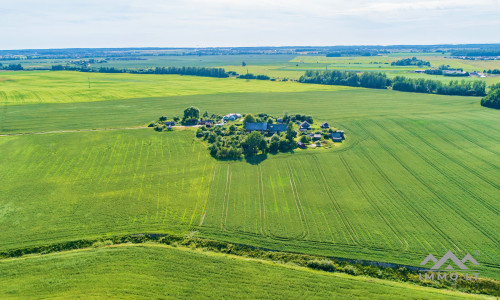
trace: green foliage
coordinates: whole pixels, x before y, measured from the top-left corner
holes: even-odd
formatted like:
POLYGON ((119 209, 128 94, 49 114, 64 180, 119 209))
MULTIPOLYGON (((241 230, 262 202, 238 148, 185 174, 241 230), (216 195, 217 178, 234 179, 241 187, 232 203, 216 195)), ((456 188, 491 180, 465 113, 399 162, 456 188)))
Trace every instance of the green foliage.
POLYGON ((246 137, 242 143, 242 147, 245 154, 249 156, 253 156, 253 155, 257 154, 258 151, 266 147, 263 147, 263 143, 267 143, 264 137, 261 133, 257 131, 253 131, 248 135, 246 137))
POLYGON ((256 121, 255 117, 251 114, 246 114, 243 120, 243 122, 246 126, 246 123, 255 123, 256 121))
POLYGON ((299 82, 306 83, 311 83, 331 85, 343 85, 357 87, 361 87, 383 89, 390 85, 390 81, 384 73, 365 72, 360 75, 354 72, 349 72, 333 70, 334 71, 306 71, 304 75, 300 77, 299 82))
POLYGON ((413 58, 407 58, 395 61, 390 64, 393 66, 413 66, 411 65, 420 66, 429 66, 430 68, 430 62, 418 59, 415 57, 411 57, 413 58))
POLYGON ((197 120, 199 117, 199 112, 200 112, 198 108, 192 106, 184 110, 184 120, 197 120))
POLYGON ((481 100, 481 105, 486 107, 500 109, 500 87, 489 92, 487 96, 482 99, 481 100))

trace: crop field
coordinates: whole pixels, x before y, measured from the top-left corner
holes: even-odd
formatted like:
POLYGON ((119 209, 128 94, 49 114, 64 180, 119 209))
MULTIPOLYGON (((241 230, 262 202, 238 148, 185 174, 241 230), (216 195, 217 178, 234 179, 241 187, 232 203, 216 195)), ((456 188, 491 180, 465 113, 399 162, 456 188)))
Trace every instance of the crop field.
POLYGON ((180 248, 170 248, 153 245, 142 246, 122 246, 70 252, 25 258, 0 261, 0 297, 43 298, 49 297, 64 298, 105 298, 109 297, 141 299, 162 298, 205 298, 290 299, 295 298, 320 299, 351 296, 360 299, 435 299, 477 299, 481 297, 461 293, 434 289, 364 277, 320 272, 292 266, 207 252, 193 251, 180 248))
MULTIPOLYGON (((200 236, 289 251, 416 265, 430 253, 440 256, 451 249, 460 257, 478 250, 481 276, 499 278, 499 225, 500 127, 498 111, 480 107, 478 98, 417 94, 356 88, 315 91, 315 86, 296 84, 298 92, 286 92, 289 83, 265 83, 279 85, 276 92, 247 92, 204 94, 201 87, 205 78, 164 75, 166 81, 177 77, 190 82, 184 96, 131 99, 136 95, 118 94, 126 100, 73 103, 6 105, 1 106, 0 134, 60 131, 44 134, 0 136, 0 250, 106 235, 148 232, 182 233, 192 231, 200 236), (308 150, 287 154, 269 155, 265 161, 215 161, 190 130, 158 133, 146 128, 136 128, 162 115, 181 115, 184 107, 196 105, 201 111, 282 114, 285 109, 290 113, 304 113, 346 131, 347 139, 341 148, 322 151, 308 150), (111 127, 117 130, 66 132, 64 131, 111 127)), ((236 90, 248 83, 244 80, 210 79, 214 81, 231 82, 236 90)), ((107 78, 122 78, 123 74, 106 74, 107 78)), ((25 93, 36 95, 38 90, 26 88, 25 93)), ((139 79, 148 80, 148 75, 137 75, 139 79)), ((252 88, 260 89, 260 81, 252 88)))
POLYGON ((263 93, 284 92, 327 91, 347 89, 349 87, 310 85, 305 85, 294 82, 286 82, 282 83, 267 81, 234 79, 222 80, 215 78, 200 77, 195 80, 189 76, 172 75, 168 76, 158 75, 116 74, 38 71, 36 72, 0 72, 0 105, 8 104, 61 103, 85 102, 134 98, 159 97, 187 95, 236 93, 254 92, 258 91, 263 93))

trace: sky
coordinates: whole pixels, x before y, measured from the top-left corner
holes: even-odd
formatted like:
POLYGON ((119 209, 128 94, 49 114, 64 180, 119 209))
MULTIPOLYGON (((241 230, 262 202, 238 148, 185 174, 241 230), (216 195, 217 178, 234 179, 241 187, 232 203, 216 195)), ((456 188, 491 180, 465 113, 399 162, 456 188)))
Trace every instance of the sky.
POLYGON ((500 0, 381 0, 377 1, 357 0, 137 0, 0 0, 0 49, 82 48, 111 47, 187 47, 264 46, 306 46, 423 44, 500 43, 500 0))

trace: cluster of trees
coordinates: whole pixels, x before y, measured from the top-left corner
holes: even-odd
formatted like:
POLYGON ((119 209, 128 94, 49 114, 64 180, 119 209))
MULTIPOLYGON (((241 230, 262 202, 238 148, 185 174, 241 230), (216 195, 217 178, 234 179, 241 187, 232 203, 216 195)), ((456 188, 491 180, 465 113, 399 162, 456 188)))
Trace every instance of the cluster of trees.
POLYGON ((101 67, 98 69, 93 69, 86 66, 57 65, 52 65, 52 71, 60 71, 64 70, 71 71, 90 72, 107 73, 121 73, 144 74, 174 74, 196 76, 211 77, 224 78, 229 77, 229 74, 222 68, 189 67, 156 67, 153 69, 142 69, 138 70, 132 69, 121 69, 113 67, 101 67))
POLYGON ((476 80, 478 81, 451 81, 447 84, 436 80, 414 79, 401 76, 397 76, 392 80, 388 79, 384 73, 372 73, 366 72, 359 74, 354 72, 336 71, 306 71, 304 75, 300 77, 299 82, 332 85, 342 85, 360 87, 384 89, 390 87, 394 90, 409 92, 413 92, 448 95, 477 96, 482 96, 486 95, 486 86, 484 81, 476 80))
POLYGON ((395 90, 409 92, 425 93, 447 95, 477 96, 484 96, 486 88, 485 82, 477 80, 473 81, 451 81, 447 84, 436 80, 427 80, 420 78, 414 79, 398 76, 392 80, 392 89, 395 90))
POLYGON ((314 121, 312 116, 298 114, 292 115, 285 114, 283 118, 283 123, 294 122, 298 121, 302 122, 306 121, 311 124, 313 124, 314 121))
POLYGON ((269 80, 270 78, 269 76, 265 75, 255 75, 251 73, 248 73, 243 75, 243 74, 238 76, 237 78, 244 79, 250 79, 265 80, 269 80))
POLYGON ((492 69, 488 70, 484 70, 484 73, 491 74, 500 74, 500 69, 495 69, 491 70, 492 69))
POLYGON ((429 66, 430 68, 430 62, 418 59, 415 57, 410 58, 412 59, 408 58, 399 60, 391 63, 392 66, 410 66, 414 65, 419 66, 429 66))
MULTIPOLYGON (((268 136, 258 131, 247 133, 241 124, 232 125, 218 126, 208 129, 204 126, 200 127, 196 132, 196 136, 205 140, 210 144, 208 148, 212 156, 218 159, 239 159, 243 156, 247 157, 251 157, 261 153, 269 153, 286 152, 292 150, 297 146, 294 139, 297 137, 297 132, 293 130, 293 126, 289 124, 286 132, 279 134, 275 134, 268 136)), ((248 113, 245 117, 247 122, 254 121, 258 119, 248 113)), ((268 115, 259 117, 264 118, 268 115)))
POLYGON ((491 108, 500 109, 500 83, 499 83, 492 85, 490 88, 490 92, 481 101, 481 105, 487 107, 491 108))
POLYGON ((11 64, 4 66, 1 64, 0 63, 0 68, 1 66, 3 70, 9 70, 13 71, 24 70, 23 66, 20 64, 11 64))
POLYGON ((211 77, 224 78, 229 77, 229 74, 225 72, 224 68, 216 68, 194 67, 155 67, 154 69, 138 70, 131 70, 130 73, 145 74, 175 74, 195 76, 211 77))
POLYGON ((373 88, 384 89, 390 86, 391 82, 384 73, 366 72, 359 74, 355 72, 350 72, 334 70, 332 71, 306 71, 304 75, 300 77, 299 82, 332 85, 341 85, 359 87, 373 88))

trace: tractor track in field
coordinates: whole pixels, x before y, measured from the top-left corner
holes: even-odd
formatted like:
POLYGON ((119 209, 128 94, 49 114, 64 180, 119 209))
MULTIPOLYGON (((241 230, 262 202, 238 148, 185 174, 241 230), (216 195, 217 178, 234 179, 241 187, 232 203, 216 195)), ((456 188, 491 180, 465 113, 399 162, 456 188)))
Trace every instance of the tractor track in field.
MULTIPOLYGON (((475 145, 480 148, 497 156, 500 156, 500 153, 492 150, 480 145, 476 142, 475 142, 469 137, 465 135, 461 135, 464 139, 475 145)), ((483 136, 487 139, 492 139, 492 137, 485 134, 480 130, 476 128, 474 128, 475 130, 475 134, 483 136)), ((456 130, 449 127, 449 126, 444 123, 443 123, 439 125, 451 131, 455 131, 456 130)), ((495 139, 495 141, 499 142, 499 140, 495 139)), ((463 126, 462 124, 458 123, 459 125, 463 126)))
MULTIPOLYGON (((406 204, 411 207, 413 212, 415 213, 422 219, 438 234, 445 240, 449 242, 450 244, 454 245, 456 249, 460 251, 460 248, 454 243, 450 237, 437 226, 433 223, 431 219, 426 216, 422 213, 420 211, 416 206, 414 206, 413 202, 408 199, 397 187, 397 186, 389 177, 380 167, 375 161, 368 153, 364 152, 363 154, 367 159, 370 163, 370 164, 374 166, 377 171, 391 187, 400 197, 401 199, 405 200, 406 204)), ((379 143, 384 150, 390 155, 394 157, 386 148, 379 143)), ((359 127, 366 133, 367 133, 365 128, 359 127)), ((398 163, 400 163, 399 159, 395 158, 398 163)))
POLYGON ((391 230, 397 239, 400 243, 403 249, 408 250, 409 245, 406 240, 403 242, 400 237, 401 233, 395 229, 385 217, 383 213, 380 209, 374 202, 374 201, 371 197, 363 188, 357 177, 354 174, 351 168, 348 164, 343 155, 339 155, 340 160, 346 169, 349 175, 359 190, 365 198, 370 204, 377 212, 379 216, 384 222, 391 230))
POLYGON ((302 238, 304 238, 310 234, 309 226, 306 217, 297 189, 293 175, 293 171, 292 171, 289 163, 287 161, 287 169, 289 177, 293 195, 294 195, 295 202, 299 215, 300 218, 303 225, 304 231, 302 238))
MULTIPOLYGON (((441 202, 444 202, 428 184, 424 182, 421 178, 398 157, 392 153, 392 152, 386 145, 381 143, 378 140, 377 143, 380 146, 388 153, 414 178, 424 187, 433 195, 437 198, 441 200, 441 202)), ((456 249, 460 251, 460 249, 456 244, 452 242, 456 249)))
MULTIPOLYGON (((499 169, 499 166, 494 164, 489 161, 484 159, 477 155, 471 152, 464 147, 461 147, 454 142, 447 138, 443 136, 434 134, 434 135, 439 137, 444 141, 452 145, 456 148, 466 152, 468 153, 468 155, 472 156, 495 169, 499 169)), ((480 148, 491 153, 493 153, 488 150, 475 143, 473 143, 470 141, 468 141, 480 148)), ((427 129, 427 131, 431 132, 431 130, 427 129)))
POLYGON ((260 163, 258 166, 259 186, 259 201, 260 199, 259 208, 259 214, 261 222, 260 231, 262 235, 266 236, 270 236, 269 232, 267 228, 267 222, 265 204, 264 189, 262 171, 260 163))
MULTIPOLYGON (((435 151, 439 153, 444 157, 458 165, 464 169, 468 172, 471 173, 485 182, 497 189, 500 189, 500 186, 494 182, 486 178, 482 175, 480 174, 476 171, 468 167, 461 162, 440 150, 434 145, 403 125, 396 121, 391 119, 392 122, 396 124, 401 128, 408 132, 411 135, 417 138, 435 151)), ((454 145, 454 144, 442 138, 444 140, 454 145)), ((437 136, 441 138, 441 136, 435 135, 437 136)), ((472 153, 471 156, 475 156, 472 153)), ((494 168, 498 168, 495 165, 494 168)), ((498 211, 495 212, 498 213, 498 211)))
MULTIPOLYGON (((455 184, 458 188, 471 197, 479 202, 489 210, 496 214, 499 213, 497 209, 489 203, 484 200, 480 198, 470 191, 464 188, 462 184, 455 179, 445 175, 440 171, 438 166, 432 162, 427 158, 417 151, 401 138, 389 132, 393 136, 399 141, 410 149, 414 153, 422 159, 427 163, 433 167, 433 168, 455 184)), ((444 154, 434 146, 430 145, 427 142, 423 141, 426 144, 432 149, 440 153, 445 157, 448 158, 448 156, 444 154)), ((387 132, 387 128, 383 126, 376 122, 377 124, 387 132)), ((467 169, 464 165, 459 164, 462 168, 467 169)), ((411 132, 400 126, 401 128, 405 130, 411 134, 411 132)), ((415 135, 414 136, 420 139, 421 138, 415 135)), ((493 187, 498 189, 494 184, 493 187)), ((454 161, 450 157, 449 160, 454 161)), ((470 173, 474 174, 473 172, 470 173)))
MULTIPOLYGON (((480 225, 471 218, 466 215, 462 210, 455 206, 450 204, 437 193, 431 186, 427 184, 416 174, 412 172, 413 176, 416 178, 430 191, 445 205, 459 216, 460 216, 475 227, 479 231, 488 238, 495 243, 499 243, 498 242, 497 238, 490 235, 487 230, 483 229, 480 225)), ((430 165, 436 171, 440 174, 442 174, 439 170, 434 164, 424 157, 409 145, 403 140, 396 135, 387 130, 388 129, 375 120, 371 120, 386 132, 392 136, 396 139, 402 144, 406 145, 412 152, 430 165)), ((463 190, 460 185, 453 180, 447 176, 443 174, 446 178, 450 180, 461 189, 463 190)), ((405 165, 406 170, 410 170, 410 168, 405 165)), ((402 163, 402 161, 399 162, 402 163)))
POLYGON ((16 136, 29 135, 38 135, 47 134, 68 133, 87 132, 106 131, 127 130, 131 130, 146 129, 150 127, 138 126, 140 127, 133 127, 115 128, 111 128, 89 129, 67 130, 46 131, 44 132, 34 132, 22 133, 4 134, 0 134, 0 137, 16 136))
POLYGON ((349 221, 344 212, 338 203, 336 198, 331 190, 329 185, 326 180, 324 173, 319 164, 319 162, 316 154, 312 155, 312 156, 315 161, 318 171, 321 177, 323 182, 323 186, 333 206, 342 223, 347 230, 347 234, 348 233, 351 240, 354 244, 360 244, 359 238, 356 233, 352 225, 349 221))
POLYGON ((217 165, 214 165, 214 170, 212 178, 212 180, 209 186, 209 190, 207 194, 207 200, 205 205, 204 212, 200 221, 199 227, 200 225, 200 228, 203 224, 207 211, 209 207, 210 199, 211 194, 213 190, 213 186, 215 183, 215 177, 216 173, 217 165))

